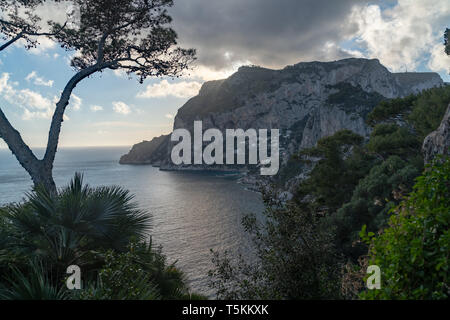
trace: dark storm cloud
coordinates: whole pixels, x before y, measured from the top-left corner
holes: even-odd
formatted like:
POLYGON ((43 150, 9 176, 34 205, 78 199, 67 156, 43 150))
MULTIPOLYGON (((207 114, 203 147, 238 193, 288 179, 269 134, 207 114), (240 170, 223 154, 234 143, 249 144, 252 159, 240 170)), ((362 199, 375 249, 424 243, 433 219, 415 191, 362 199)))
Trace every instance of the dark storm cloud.
POLYGON ((355 32, 357 27, 348 22, 348 18, 353 6, 357 4, 362 5, 367 1, 348 0, 175 0, 175 4, 171 11, 174 21, 173 25, 179 35, 180 45, 193 47, 198 50, 199 63, 211 67, 218 69, 229 66, 230 61, 224 57, 225 52, 232 53, 231 61, 248 61, 262 66, 278 67, 308 59, 320 60, 325 59, 341 58, 349 55, 334 46, 326 46, 327 43, 337 43, 346 36, 355 32))

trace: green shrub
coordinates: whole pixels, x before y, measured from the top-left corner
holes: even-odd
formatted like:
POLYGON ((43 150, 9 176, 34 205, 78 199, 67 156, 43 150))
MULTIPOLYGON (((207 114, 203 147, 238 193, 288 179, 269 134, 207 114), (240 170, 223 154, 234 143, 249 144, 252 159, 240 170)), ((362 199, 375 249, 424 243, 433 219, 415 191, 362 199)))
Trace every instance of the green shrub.
POLYGON ((139 243, 131 243, 128 252, 118 253, 110 250, 104 254, 104 264, 99 272, 97 281, 89 283, 86 288, 77 293, 80 299, 135 300, 178 299, 189 296, 188 288, 185 283, 184 275, 173 265, 167 265, 165 258, 160 249, 153 248, 151 244, 139 243))
POLYGON ((418 140, 422 141, 427 135, 438 127, 441 121, 446 109, 450 102, 450 86, 446 86, 427 89, 416 95, 411 95, 404 98, 398 98, 382 101, 371 111, 367 117, 367 123, 373 126, 400 117, 412 126, 418 136, 418 140))
POLYGON ((412 193, 391 211, 392 215, 389 220, 389 226, 379 235, 372 239, 369 252, 369 264, 378 265, 382 272, 382 286, 380 290, 373 290, 364 292, 361 297, 365 299, 449 299, 449 281, 450 233, 450 160, 448 156, 444 161, 435 161, 433 165, 427 167, 423 175, 419 177, 412 193))
POLYGON ((399 199, 402 194, 407 194, 412 188, 415 179, 420 173, 421 168, 407 162, 401 159, 397 156, 391 156, 385 161, 373 167, 368 175, 359 181, 352 194, 351 200, 343 205, 336 213, 327 219, 329 224, 337 228, 336 235, 337 245, 347 257, 351 257, 354 262, 359 256, 367 252, 367 247, 360 244, 355 245, 355 241, 359 239, 359 232, 363 225, 367 225, 367 229, 373 233, 384 227, 388 219, 388 213, 391 208, 398 203, 399 199))
POLYGON ((255 250, 254 258, 247 259, 242 256, 236 260, 230 257, 227 252, 223 253, 214 252, 213 261, 215 268, 209 272, 211 287, 216 290, 218 299, 338 299, 340 294, 341 258, 336 252, 333 242, 333 230, 329 228, 322 228, 319 217, 314 213, 291 202, 284 203, 271 191, 263 193, 266 206, 263 220, 253 215, 247 215, 243 220, 243 225, 252 237, 255 250))
POLYGON ((368 150, 385 158, 391 155, 397 155, 406 159, 410 156, 420 154, 420 150, 421 144, 417 136, 410 132, 407 128, 398 126, 393 124, 379 124, 374 129, 371 135, 369 143, 367 145, 368 150))
POLYGON ((414 102, 416 101, 417 97, 413 95, 403 98, 396 98, 388 100, 381 101, 368 115, 366 120, 368 124, 373 126, 380 122, 406 113, 411 110, 414 102))
POLYGON ((0 283, 0 300, 65 300, 69 299, 69 292, 63 287, 55 285, 44 267, 40 262, 32 261, 26 271, 23 272, 12 266, 8 276, 3 279, 3 283, 0 283))
POLYGON ((374 160, 371 156, 366 153, 363 148, 363 137, 348 130, 342 130, 329 137, 324 138, 319 140, 316 147, 305 149, 301 151, 301 156, 311 156, 320 158, 311 172, 308 178, 300 183, 295 197, 300 200, 307 195, 314 196, 311 204, 317 207, 324 207, 326 211, 331 212, 335 211, 344 203, 350 199, 352 191, 357 184, 359 180, 367 174, 374 160))
POLYGON ((447 85, 440 88, 435 88, 423 91, 418 97, 411 112, 408 117, 408 121, 413 125, 421 141, 430 133, 438 128, 441 122, 447 108, 450 103, 450 86, 447 85))

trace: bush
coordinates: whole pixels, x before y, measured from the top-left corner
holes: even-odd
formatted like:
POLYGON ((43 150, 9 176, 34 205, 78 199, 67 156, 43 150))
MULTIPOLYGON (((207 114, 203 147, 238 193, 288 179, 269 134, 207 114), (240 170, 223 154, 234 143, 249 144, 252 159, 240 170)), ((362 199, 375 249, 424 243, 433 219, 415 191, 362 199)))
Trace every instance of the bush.
POLYGON ((427 89, 416 95, 411 95, 404 98, 397 98, 380 102, 369 114, 366 122, 372 126, 386 122, 391 122, 395 119, 399 119, 408 123, 414 129, 419 141, 423 141, 426 136, 437 128, 442 120, 447 107, 450 102, 450 86, 446 86, 427 89))
POLYGON ((240 258, 233 262, 226 251, 224 254, 214 253, 213 260, 215 267, 209 274, 211 282, 210 286, 217 291, 217 299, 335 299, 340 297, 340 275, 341 261, 333 244, 333 230, 322 228, 317 215, 291 202, 284 203, 273 192, 266 192, 264 196, 266 208, 262 222, 254 215, 249 215, 244 218, 243 223, 246 229, 252 236, 256 252, 255 260, 240 258))
POLYGON ((67 300, 69 297, 69 292, 63 287, 54 285, 45 268, 41 262, 31 261, 25 273, 14 267, 11 267, 11 271, 7 277, 3 279, 4 283, 0 283, 0 300, 67 300))
POLYGON ((368 115, 366 121, 369 124, 373 126, 382 121, 387 120, 391 118, 398 117, 399 115, 403 115, 409 112, 417 98, 416 96, 412 95, 404 98, 396 98, 388 100, 381 101, 368 115))
POLYGON ((109 250, 102 256, 105 262, 98 273, 98 279, 87 284, 85 289, 75 292, 78 299, 137 300, 176 299, 181 299, 189 296, 188 288, 185 283, 184 275, 173 265, 167 265, 166 260, 160 249, 153 248, 151 242, 149 244, 141 243, 131 243, 127 252, 119 253, 109 250))
POLYGON ((394 124, 379 124, 374 129, 371 135, 369 143, 367 145, 368 150, 385 158, 391 155, 397 155, 406 159, 410 156, 420 154, 420 150, 421 144, 416 135, 412 134, 407 128, 401 127, 394 124))
POLYGON ((450 86, 447 85, 440 88, 435 88, 423 91, 415 102, 412 111, 408 117, 408 120, 414 127, 419 136, 421 142, 430 133, 438 128, 441 122, 447 108, 450 102, 450 86))
POLYGON ((389 225, 380 235, 373 238, 370 243, 369 258, 369 264, 378 265, 382 272, 382 285, 381 290, 366 291, 360 296, 364 299, 448 299, 450 291, 449 282, 450 226, 450 160, 448 156, 444 161, 435 161, 432 166, 428 165, 423 175, 417 179, 413 192, 391 211, 392 215, 389 220, 389 225))
POLYGON ((322 207, 322 210, 329 212, 335 211, 344 203, 350 199, 352 191, 359 181, 370 169, 370 167, 373 162, 373 158, 362 149, 363 137, 348 130, 343 130, 336 133, 332 136, 320 139, 316 147, 306 149, 301 151, 301 155, 316 157, 320 158, 311 172, 308 178, 300 183, 296 196, 297 200, 302 200, 305 196, 309 195, 313 197, 311 204, 317 207, 322 207))
POLYGON ((337 246, 341 249, 345 256, 350 257, 354 262, 362 254, 367 253, 367 247, 355 242, 359 237, 359 232, 363 225, 367 225, 367 229, 373 233, 384 227, 388 219, 388 212, 393 206, 397 204, 402 194, 407 194, 412 188, 415 179, 420 173, 420 169, 396 156, 391 156, 387 160, 372 168, 367 176, 360 180, 353 192, 351 200, 342 206, 335 215, 330 216, 327 220, 329 224, 337 228, 336 235, 337 246))

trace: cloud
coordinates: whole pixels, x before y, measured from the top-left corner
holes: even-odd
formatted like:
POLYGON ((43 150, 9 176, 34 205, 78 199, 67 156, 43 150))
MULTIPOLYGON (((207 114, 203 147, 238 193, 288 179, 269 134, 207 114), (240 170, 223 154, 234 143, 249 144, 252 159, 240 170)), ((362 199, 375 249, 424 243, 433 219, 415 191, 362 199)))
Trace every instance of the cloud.
POLYGON ((98 105, 91 105, 90 108, 91 111, 95 112, 102 111, 103 109, 103 107, 98 105))
POLYGON ((33 82, 35 85, 42 86, 52 87, 54 82, 53 80, 49 80, 47 81, 42 78, 38 76, 36 71, 32 71, 31 73, 26 76, 25 80, 29 82, 32 80, 34 80, 33 82))
POLYGON ((42 96, 42 95, 36 92, 32 91, 28 89, 23 89, 15 92, 14 99, 17 99, 13 102, 16 104, 19 104, 30 108, 44 110, 50 109, 53 104, 51 100, 42 96))
POLYGON ((383 10, 379 5, 370 5, 360 10, 354 9, 349 21, 359 27, 355 38, 368 57, 378 58, 382 63, 394 71, 415 70, 426 61, 432 47, 431 61, 427 64, 435 71, 442 67, 443 57, 435 51, 438 44, 443 48, 442 38, 446 24, 450 19, 450 2, 439 0, 399 0, 394 7, 383 10))
POLYGON ((443 45, 439 43, 432 48, 431 53, 430 59, 428 63, 428 67, 433 71, 439 72, 441 71, 450 73, 450 56, 445 53, 443 45))
POLYGON ((179 98, 188 98, 197 95, 201 87, 201 83, 194 81, 189 82, 185 81, 174 83, 170 83, 166 80, 162 80, 161 82, 150 85, 148 85, 145 91, 138 93, 137 98, 159 98, 163 97, 172 96, 179 98))
POLYGON ((171 114, 166 114, 165 117, 169 119, 173 119, 175 117, 171 114))
POLYGON ((29 120, 37 118, 44 119, 48 119, 52 116, 55 106, 56 98, 50 99, 45 97, 38 93, 28 89, 21 89, 19 90, 14 87, 18 84, 9 82, 10 75, 7 73, 3 73, 0 78, 0 94, 6 101, 23 109, 24 111, 22 118, 24 120, 29 120))
POLYGON ((180 46, 196 48, 198 58, 187 78, 202 81, 225 78, 237 69, 232 66, 251 63, 271 68, 279 68, 302 61, 328 61, 351 57, 377 58, 392 71, 408 71, 422 70, 427 67, 434 71, 442 71, 447 59, 437 48, 442 42, 442 36, 450 18, 450 2, 445 0, 403 0, 363 1, 289 0, 238 0, 218 1, 189 0, 176 2, 170 12, 174 18, 173 25, 179 36, 180 46))
POLYGON ((9 83, 10 74, 8 73, 2 73, 2 74, 0 78, 0 94, 10 94, 11 90, 13 90, 12 86, 9 83))
POLYGON ((126 104, 123 102, 119 101, 117 102, 113 102, 113 108, 114 112, 121 114, 126 115, 130 113, 131 113, 131 108, 126 104))
POLYGON ((222 79, 228 78, 230 76, 234 73, 238 71, 239 67, 246 65, 253 65, 252 61, 246 60, 244 61, 231 61, 229 66, 219 70, 212 67, 210 67, 197 63, 193 64, 190 69, 185 71, 181 78, 185 79, 196 80, 201 82, 222 79))
MULTIPOLYGON (((31 111, 28 109, 24 108, 24 112, 22 116, 22 120, 26 120, 43 119, 50 119, 52 115, 53 111, 49 109, 44 111, 31 111)), ((63 119, 66 120, 68 120, 68 118, 63 119)))
POLYGON ((134 122, 114 121, 104 121, 100 122, 97 122, 92 124, 93 126, 98 127, 109 127, 113 128, 120 127, 129 127, 140 128, 144 128, 148 127, 148 125, 140 123, 134 122))
POLYGON ((79 97, 72 93, 70 100, 70 102, 69 106, 70 106, 75 110, 77 111, 81 109, 82 101, 83 100, 79 97))
POLYGON ((338 1, 320 0, 245 0, 229 0, 225 1, 215 0, 206 1, 202 0, 192 0, 188 1, 178 1, 170 11, 174 19, 173 25, 179 36, 180 46, 197 48, 199 64, 214 71, 220 71, 228 68, 237 61, 250 61, 255 64, 270 67, 278 68, 286 65, 308 60, 327 60, 348 57, 349 53, 336 46, 329 46, 330 51, 322 49, 325 43, 338 43, 346 39, 357 31, 357 25, 349 23, 348 19, 355 6, 361 7, 370 1, 362 0, 342 0, 338 1))
MULTIPOLYGON (((385 0, 381 1, 361 0, 341 0, 337 1, 321 0, 226 0, 190 0, 177 2, 169 11, 173 18, 173 25, 179 36, 179 44, 184 47, 196 48, 199 60, 192 65, 193 69, 183 77, 199 81, 226 78, 244 64, 254 64, 272 68, 279 68, 302 61, 322 60, 334 60, 352 56, 378 58, 393 71, 408 69, 415 70, 419 65, 434 66, 443 59, 436 56, 430 56, 429 50, 442 40, 442 28, 447 25, 450 18, 449 11, 450 2, 445 0, 385 0), (343 47, 342 43, 353 40, 358 41, 359 49, 343 47)), ((68 5, 64 2, 46 1, 35 10, 42 18, 41 22, 44 26, 48 20, 63 22, 67 19, 68 5)), ((39 53, 55 47, 55 43, 46 38, 42 38, 41 43, 35 51, 39 53)), ((121 70, 114 70, 115 74, 121 77, 125 75, 121 70)))
MULTIPOLYGON (((26 88, 27 89, 16 89, 19 83, 10 82, 10 73, 3 73, 0 77, 0 97, 2 97, 8 102, 13 105, 20 107, 23 111, 22 120, 43 119, 51 119, 56 105, 59 99, 57 96, 50 98, 45 97, 39 93, 26 88)), ((82 99, 76 95, 72 93, 69 106, 74 110, 81 110, 82 99)), ((25 78, 28 80, 35 79, 36 75, 32 72, 25 78)), ((69 120, 68 116, 64 115, 64 120, 69 120)))
POLYGON ((31 48, 31 49, 27 51, 31 53, 31 54, 40 55, 47 52, 48 51, 57 47, 57 43, 54 41, 48 38, 44 37, 40 37, 38 40, 39 44, 35 48, 31 48))

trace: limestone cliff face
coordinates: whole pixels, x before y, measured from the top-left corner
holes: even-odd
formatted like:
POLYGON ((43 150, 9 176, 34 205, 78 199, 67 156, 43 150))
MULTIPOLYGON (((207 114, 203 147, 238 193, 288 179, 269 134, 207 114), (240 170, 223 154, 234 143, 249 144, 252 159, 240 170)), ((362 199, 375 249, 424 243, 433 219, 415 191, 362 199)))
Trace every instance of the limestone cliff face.
POLYGON ((162 159, 165 159, 167 151, 169 136, 167 135, 163 135, 159 137, 156 137, 150 141, 144 141, 133 146, 129 153, 126 155, 122 156, 119 162, 121 164, 148 164, 159 165, 162 159))
POLYGON ((450 104, 447 109, 443 119, 438 129, 429 134, 425 139, 423 144, 422 149, 424 156, 425 162, 429 162, 438 154, 450 156, 450 104))
MULTIPOLYGON (((281 129, 281 161, 285 163, 291 154, 301 148, 313 146, 320 138, 331 135, 342 129, 349 129, 366 137, 371 131, 365 123, 365 116, 383 99, 405 96, 429 88, 443 85, 443 81, 437 73, 390 73, 378 60, 358 59, 352 58, 333 62, 317 62, 299 63, 277 71, 258 67, 241 67, 238 71, 227 79, 207 82, 203 85, 199 93, 178 110, 174 123, 174 129, 185 128, 192 132, 194 120, 203 120, 203 129, 216 128, 221 130, 241 128, 268 129, 274 128, 281 129)), ((165 157, 159 160, 163 169, 179 169, 170 163, 170 152, 173 144, 166 138, 168 143, 165 157)))

